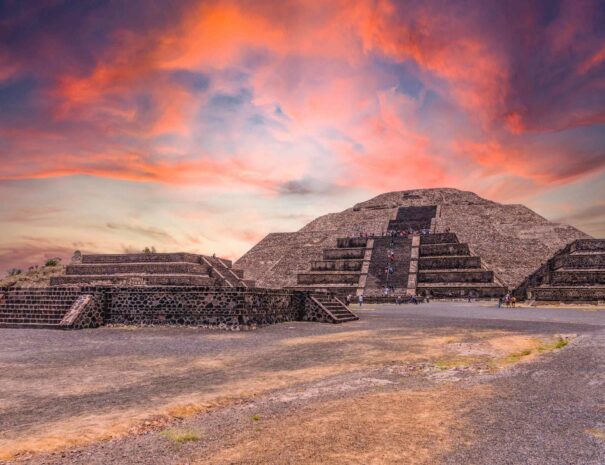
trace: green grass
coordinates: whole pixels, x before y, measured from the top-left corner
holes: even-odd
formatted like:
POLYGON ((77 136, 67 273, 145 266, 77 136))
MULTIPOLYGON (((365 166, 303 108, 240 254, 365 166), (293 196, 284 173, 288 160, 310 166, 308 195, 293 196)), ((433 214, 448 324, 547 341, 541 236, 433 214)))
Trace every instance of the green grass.
POLYGON ((169 429, 162 432, 161 431, 161 435, 174 442, 180 443, 191 442, 195 442, 201 440, 200 435, 192 431, 185 431, 173 430, 169 429))
POLYGON ((569 344, 570 340, 561 336, 559 336, 555 342, 542 344, 538 347, 538 351, 542 353, 543 352, 547 352, 564 348, 565 347, 569 344))
POLYGON ((261 420, 261 416, 258 414, 256 414, 251 417, 251 419, 255 422, 257 422, 261 420))
POLYGON ((528 356, 532 353, 532 349, 525 349, 525 350, 511 354, 505 358, 505 361, 511 363, 515 363, 519 361, 524 357, 528 356))

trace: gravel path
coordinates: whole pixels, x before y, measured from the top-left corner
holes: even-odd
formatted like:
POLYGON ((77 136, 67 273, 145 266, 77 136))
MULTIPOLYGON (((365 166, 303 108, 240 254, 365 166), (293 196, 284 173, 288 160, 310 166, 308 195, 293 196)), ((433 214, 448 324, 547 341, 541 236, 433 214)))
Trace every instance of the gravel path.
MULTIPOLYGON (((14 463, 47 464, 160 464, 205 463, 209 453, 234 442, 243 430, 250 429, 250 418, 261 411, 263 419, 279 420, 307 407, 338 399, 356 398, 367 393, 412 389, 430 389, 440 384, 455 382, 461 388, 478 384, 488 386, 493 394, 486 399, 470 402, 466 415, 474 439, 468 444, 462 444, 431 462, 446 464, 570 464, 588 465, 605 463, 605 439, 599 435, 605 430, 605 312, 563 309, 499 309, 464 303, 434 303, 415 306, 368 306, 360 312, 361 321, 341 326, 301 323, 278 325, 246 333, 225 333, 185 328, 105 329, 74 332, 22 330, 0 330, 0 367, 26 367, 21 371, 0 379, 0 432, 15 431, 35 423, 146 403, 158 397, 170 397, 216 387, 256 370, 297 370, 327 361, 336 362, 341 353, 326 354, 326 345, 290 346, 286 343, 292 339, 320 337, 355 331, 398 332, 405 334, 416 331, 439 334, 457 329, 512 331, 528 334, 579 334, 569 347, 492 376, 476 370, 457 369, 441 372, 421 363, 393 364, 369 370, 340 374, 269 391, 261 396, 180 421, 176 426, 203 432, 201 441, 175 445, 156 430, 53 454, 22 458, 14 463), (105 389, 94 392, 73 392, 66 396, 11 391, 16 382, 38 383, 42 376, 62 380, 55 371, 77 366, 85 370, 91 360, 107 359, 107 363, 121 369, 127 368, 130 360, 145 357, 151 360, 175 357, 185 359, 203 354, 208 358, 239 357, 245 360, 243 373, 227 373, 219 366, 175 374, 158 372, 142 380, 138 379, 114 391, 105 389)), ((380 347, 379 335, 373 343, 380 347)))

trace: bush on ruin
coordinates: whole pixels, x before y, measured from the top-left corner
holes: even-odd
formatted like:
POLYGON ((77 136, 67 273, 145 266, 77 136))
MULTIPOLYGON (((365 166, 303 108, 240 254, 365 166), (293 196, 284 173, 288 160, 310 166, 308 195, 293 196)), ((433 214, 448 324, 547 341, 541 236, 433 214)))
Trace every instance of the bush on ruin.
POLYGON ((10 277, 20 275, 22 272, 22 270, 17 268, 12 268, 7 271, 7 276, 10 277))
POLYGON ((152 253, 156 253, 156 250, 154 246, 150 247, 146 247, 143 249, 143 253, 148 254, 152 253))
POLYGON ((55 257, 50 259, 45 262, 45 266, 50 267, 58 266, 61 260, 59 257, 55 257))

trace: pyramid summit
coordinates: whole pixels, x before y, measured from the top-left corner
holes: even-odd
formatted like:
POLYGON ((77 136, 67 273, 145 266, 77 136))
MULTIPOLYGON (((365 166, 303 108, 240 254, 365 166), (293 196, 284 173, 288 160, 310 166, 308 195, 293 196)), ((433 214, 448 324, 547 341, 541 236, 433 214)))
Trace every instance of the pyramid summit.
POLYGON ((589 235, 569 225, 551 222, 523 205, 498 203, 483 198, 474 193, 450 188, 433 188, 384 193, 341 212, 327 214, 312 221, 296 232, 269 234, 237 261, 237 265, 262 287, 289 287, 322 286, 369 295, 381 293, 385 283, 386 254, 398 249, 394 255, 399 261, 390 277, 389 286, 396 282, 396 293, 417 290, 450 297, 476 292, 477 296, 497 296, 506 288, 513 289, 559 250, 576 239, 590 239, 589 235), (343 247, 342 239, 360 237, 372 239, 358 246, 363 250, 353 251, 353 247, 343 247), (404 241, 402 232, 423 232, 427 234, 416 239, 419 244, 414 244, 411 235, 404 241), (412 256, 414 245, 418 246, 418 261, 412 256))

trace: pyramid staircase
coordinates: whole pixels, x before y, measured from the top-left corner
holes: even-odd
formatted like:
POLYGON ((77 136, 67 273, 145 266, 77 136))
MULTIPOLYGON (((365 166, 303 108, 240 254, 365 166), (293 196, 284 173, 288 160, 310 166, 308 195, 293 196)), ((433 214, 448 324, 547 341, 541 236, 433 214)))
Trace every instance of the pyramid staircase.
POLYGON ((61 328, 61 323, 81 294, 78 289, 52 288, 0 288, 0 328, 37 328, 48 329, 61 328))
POLYGON ((51 278, 51 286, 84 285, 169 286, 209 286, 232 287, 254 287, 254 282, 244 279, 242 270, 233 269, 230 261, 215 257, 186 253, 136 253, 134 254, 101 254, 83 255, 80 263, 73 263, 67 266, 65 275, 51 278))
POLYGON ((358 320, 358 316, 351 312, 347 306, 341 300, 330 293, 324 292, 311 292, 308 297, 314 313, 320 315, 315 318, 310 318, 316 321, 324 321, 338 324, 346 322, 358 320))
POLYGON ((538 302, 588 302, 597 303, 605 300, 605 239, 579 239, 569 244, 558 252, 530 276, 518 287, 513 291, 514 295, 521 299, 528 299, 538 302))
POLYGON ((381 237, 374 239, 374 245, 365 288, 364 295, 369 298, 378 297, 383 296, 385 287, 392 288, 396 295, 402 295, 407 292, 411 253, 412 239, 407 237, 381 237), (389 261, 388 252, 389 248, 395 254, 393 259, 389 261), (390 265, 394 272, 390 274, 385 273, 385 268, 389 267, 390 265))
POLYGON ((429 295, 434 298, 490 298, 502 296, 506 293, 506 289, 496 280, 493 272, 484 268, 480 257, 471 254, 468 244, 460 243, 455 233, 438 233, 420 236, 419 253, 417 268, 417 278, 416 293, 422 296, 429 295))

